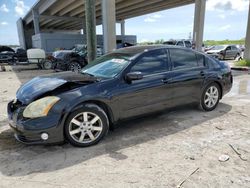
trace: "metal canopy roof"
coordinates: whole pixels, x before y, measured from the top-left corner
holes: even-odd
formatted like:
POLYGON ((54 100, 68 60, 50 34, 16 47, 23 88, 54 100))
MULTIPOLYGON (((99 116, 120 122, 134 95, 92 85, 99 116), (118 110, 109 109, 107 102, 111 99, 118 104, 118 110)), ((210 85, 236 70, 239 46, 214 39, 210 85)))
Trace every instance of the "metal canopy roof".
MULTIPOLYGON (((65 30, 78 30, 83 28, 85 13, 84 0, 38 0, 36 3, 23 19, 28 27, 33 27, 33 23, 32 9, 37 10, 40 16, 40 22, 39 20, 40 29, 65 30)), ((195 0, 116 0, 116 18, 117 22, 130 18, 172 8, 189 4, 194 3, 195 0)), ((101 0, 96 0, 96 21, 97 25, 102 24, 102 19, 101 0)))

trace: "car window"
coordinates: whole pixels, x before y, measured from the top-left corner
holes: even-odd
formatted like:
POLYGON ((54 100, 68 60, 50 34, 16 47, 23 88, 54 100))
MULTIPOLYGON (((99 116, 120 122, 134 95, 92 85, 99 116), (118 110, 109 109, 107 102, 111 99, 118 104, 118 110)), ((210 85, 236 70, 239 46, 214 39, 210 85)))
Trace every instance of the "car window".
POLYGON ((231 50, 231 46, 229 46, 225 49, 227 50, 231 50))
POLYGON ((205 62, 204 57, 202 54, 197 53, 196 55, 197 61, 199 67, 204 67, 205 66, 205 62))
POLYGON ((239 49, 235 46, 232 46, 232 50, 237 50, 239 49))
POLYGON ((179 41, 179 43, 178 41, 176 45, 180 46, 184 46, 183 42, 181 41, 179 41))
POLYGON ((118 75, 124 69, 125 69, 130 62, 130 58, 133 57, 133 54, 117 53, 114 52, 100 57, 90 63, 82 69, 81 73, 85 73, 93 75, 97 77, 108 78, 112 78, 118 75))
POLYGON ((215 61, 217 60, 214 60, 211 56, 210 58, 206 57, 205 60, 206 64, 211 68, 217 68, 215 69, 220 68, 219 64, 215 61))
POLYGON ((193 68, 198 66, 196 57, 195 53, 189 50, 179 49, 170 49, 170 55, 173 66, 174 71, 175 70, 189 68, 193 68))
POLYGON ((185 45, 187 48, 191 48, 192 46, 191 42, 189 41, 185 41, 185 45))
POLYGON ((151 52, 146 53, 131 69, 130 72, 134 72, 138 71, 145 75, 157 73, 165 71, 167 67, 167 55, 164 49, 159 49, 161 50, 155 50, 151 52))
POLYGON ((17 49, 17 53, 22 54, 20 53, 25 53, 25 50, 23 49, 17 49))

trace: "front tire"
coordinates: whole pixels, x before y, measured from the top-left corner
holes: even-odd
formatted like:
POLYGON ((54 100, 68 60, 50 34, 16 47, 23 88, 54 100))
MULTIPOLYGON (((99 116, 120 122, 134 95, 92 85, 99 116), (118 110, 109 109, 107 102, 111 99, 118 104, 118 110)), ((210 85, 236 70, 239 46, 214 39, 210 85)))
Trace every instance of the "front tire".
POLYGON ((71 61, 73 62, 70 62, 68 69, 73 72, 77 72, 77 73, 81 71, 82 67, 80 63, 76 61, 71 61))
POLYGON ((216 83, 211 83, 204 89, 201 97, 200 106, 202 110, 206 111, 210 111, 214 110, 217 106, 219 102, 221 94, 221 90, 218 84, 216 83))
POLYGON ((107 133, 109 129, 109 121, 107 116, 104 110, 98 106, 94 104, 85 104, 83 107, 71 113, 66 122, 64 129, 66 139, 74 146, 81 147, 85 147, 97 144, 107 133))

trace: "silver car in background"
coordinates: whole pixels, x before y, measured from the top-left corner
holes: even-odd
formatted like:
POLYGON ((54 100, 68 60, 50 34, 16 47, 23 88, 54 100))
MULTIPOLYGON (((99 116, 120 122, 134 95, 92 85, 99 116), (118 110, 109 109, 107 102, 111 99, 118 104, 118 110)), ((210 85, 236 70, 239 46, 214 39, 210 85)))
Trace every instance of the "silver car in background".
POLYGON ((217 45, 215 46, 211 49, 205 52, 209 55, 221 60, 230 59, 236 59, 241 56, 241 51, 240 49, 235 46, 237 45, 217 45))

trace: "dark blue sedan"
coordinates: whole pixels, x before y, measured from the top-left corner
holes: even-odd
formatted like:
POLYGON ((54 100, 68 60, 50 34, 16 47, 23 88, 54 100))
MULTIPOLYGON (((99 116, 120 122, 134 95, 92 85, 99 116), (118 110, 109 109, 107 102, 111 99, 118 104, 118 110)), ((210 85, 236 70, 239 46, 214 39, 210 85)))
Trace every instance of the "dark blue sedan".
POLYGON ((66 140, 75 146, 83 147, 92 145, 98 143, 107 133, 110 127, 125 119, 159 111, 176 106, 191 103, 196 103, 199 107, 205 111, 210 111, 216 108, 220 100, 231 89, 233 80, 230 67, 226 64, 210 57, 204 54, 190 49, 171 46, 136 46, 117 50, 100 58, 89 64, 79 73, 66 72, 36 77, 25 84, 17 91, 16 99, 10 102, 8 106, 8 114, 10 126, 14 129, 16 139, 24 143, 31 144, 44 144, 62 142, 66 140))

